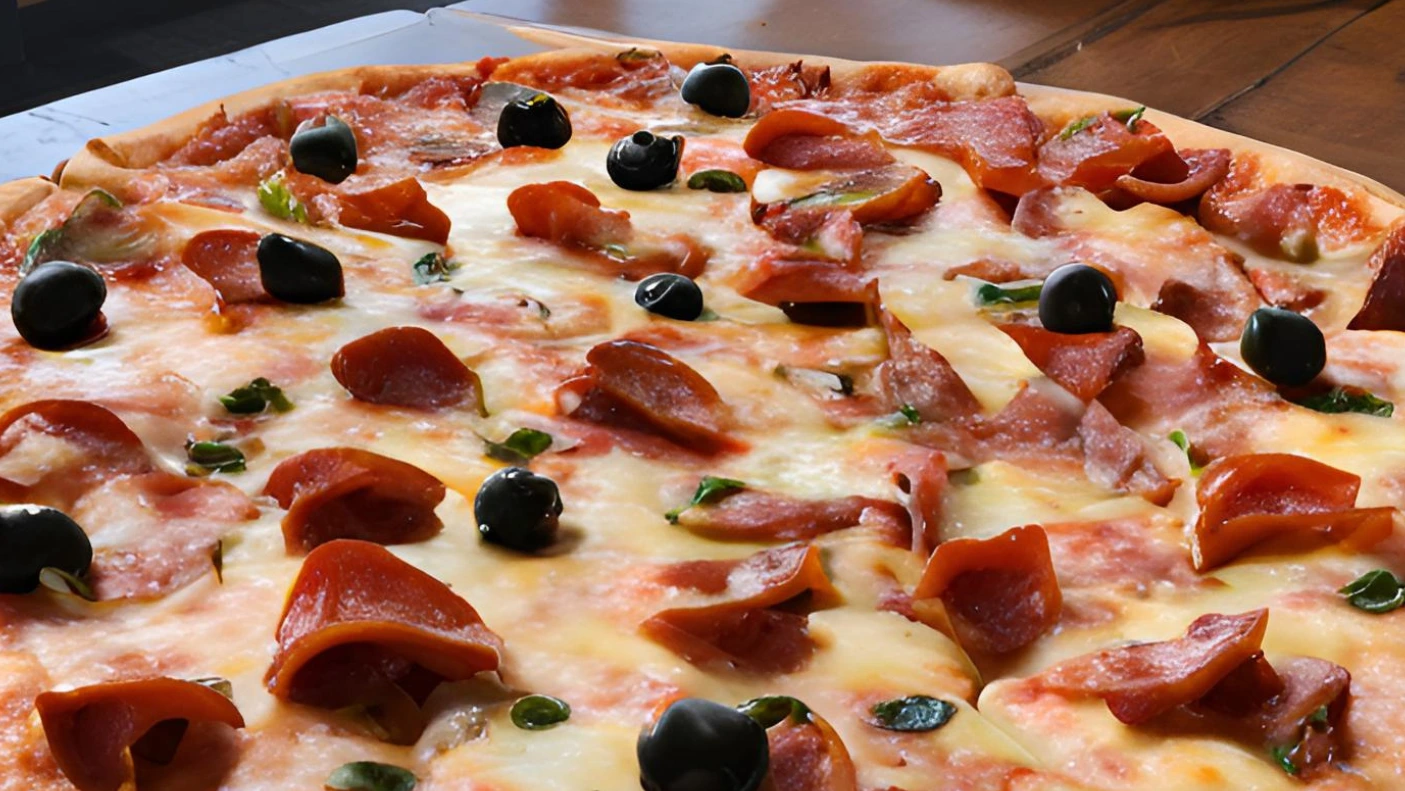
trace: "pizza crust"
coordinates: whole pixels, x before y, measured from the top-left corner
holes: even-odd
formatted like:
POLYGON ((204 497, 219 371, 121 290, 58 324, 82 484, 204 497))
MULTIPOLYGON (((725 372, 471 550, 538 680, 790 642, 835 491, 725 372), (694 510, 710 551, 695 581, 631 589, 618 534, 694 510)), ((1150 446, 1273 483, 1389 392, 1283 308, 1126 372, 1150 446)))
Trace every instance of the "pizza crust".
POLYGON ((32 177, 0 184, 0 225, 5 225, 13 221, 43 200, 59 190, 59 187, 47 179, 38 177, 32 177))

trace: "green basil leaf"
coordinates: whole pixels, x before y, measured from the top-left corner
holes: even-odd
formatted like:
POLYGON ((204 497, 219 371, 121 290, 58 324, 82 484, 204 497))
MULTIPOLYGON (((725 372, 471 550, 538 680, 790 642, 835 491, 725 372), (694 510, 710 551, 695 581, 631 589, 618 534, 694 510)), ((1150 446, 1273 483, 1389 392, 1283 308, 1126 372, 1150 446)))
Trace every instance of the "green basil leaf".
POLYGON ((986 306, 1001 304, 1018 304, 1038 301, 1042 288, 1042 283, 1015 287, 1003 287, 997 284, 987 283, 978 287, 975 294, 977 305, 986 306))
POLYGON ((1059 135, 1059 140, 1068 140, 1076 134, 1087 129, 1096 123, 1098 116, 1094 115, 1081 118, 1073 122, 1063 129, 1059 135))
POLYGON ((1324 705, 1314 711, 1307 720, 1309 724, 1316 725, 1324 725, 1328 723, 1329 713, 1328 706, 1324 705))
POLYGON ((1291 756, 1295 749, 1295 746, 1289 746, 1279 745, 1271 748, 1270 752, 1274 760, 1285 773, 1295 776, 1299 774, 1299 769, 1294 763, 1291 756))
POLYGON ((899 409, 899 414, 911 424, 919 424, 923 421, 920 413, 912 404, 903 404, 899 409))
POLYGON ((63 232, 62 227, 47 229, 34 237, 29 246, 19 272, 21 276, 27 275, 35 267, 42 263, 55 259, 62 240, 63 232))
POLYGON ((737 709, 753 719, 764 728, 768 729, 788 718, 800 725, 810 720, 810 710, 808 706, 794 697, 779 695, 759 697, 740 704, 737 709))
POLYGON ((625 261, 629 259, 630 254, 627 248, 621 244, 607 244, 603 246, 602 251, 609 257, 617 261, 625 261))
POLYGON ((1111 117, 1124 123, 1129 132, 1135 132, 1136 123, 1141 120, 1147 108, 1144 105, 1134 108, 1116 111, 1111 113, 1111 117))
MULTIPOLYGON (((88 245, 76 245, 81 249, 73 250, 75 240, 73 234, 81 231, 83 225, 102 212, 117 210, 123 208, 123 202, 105 190, 95 187, 81 199, 69 216, 60 226, 43 231, 31 241, 19 271, 20 276, 27 275, 32 269, 40 264, 68 256, 76 258, 85 257, 74 253, 85 252, 88 245)), ((121 232, 109 231, 120 241, 124 241, 121 232)))
POLYGON ((286 185, 282 173, 278 173, 261 182, 257 188, 257 196, 261 206, 269 214, 280 219, 289 220, 302 224, 307 224, 309 220, 306 208, 291 192, 286 185))
POLYGON ((451 273, 459 268, 458 263, 448 260, 442 253, 429 253, 417 260, 412 267, 415 285, 427 285, 437 282, 449 281, 451 273))
POLYGON ((413 791, 419 781, 414 774, 407 770, 396 766, 374 762, 364 761, 345 764, 333 771, 323 785, 332 791, 413 791))
POLYGON ((704 189, 716 193, 742 193, 748 191, 745 182, 738 174, 722 169, 709 169, 696 172, 690 176, 687 182, 687 188, 694 190, 704 189))
POLYGON ((219 677, 207 677, 203 678, 191 679, 192 683, 200 684, 209 688, 217 692, 228 699, 233 699, 233 689, 232 684, 229 680, 219 677))
POLYGON ((186 467, 187 474, 200 476, 215 472, 228 473, 245 471, 245 455, 237 448, 220 442, 210 441, 188 442, 186 449, 189 462, 186 467))
POLYGON ((928 732, 944 726, 956 714, 956 707, 949 702, 924 695, 915 695, 874 704, 870 712, 879 728, 903 732, 928 732))
POLYGON ((545 451, 551 446, 553 439, 548 433, 528 428, 519 428, 501 443, 485 440, 485 455, 497 460, 512 464, 523 464, 545 451))
POLYGON ((741 480, 710 476, 704 476, 700 481, 694 495, 688 503, 666 513, 665 516, 671 524, 677 524, 682 513, 694 507, 710 502, 727 493, 745 488, 747 484, 741 480))
POLYGON ((1381 417, 1390 417, 1393 413, 1394 407, 1392 402, 1379 398, 1364 390, 1357 388, 1347 388, 1338 386, 1332 388, 1329 392, 1307 397, 1295 402, 1299 405, 1319 412, 1331 414, 1346 413, 1356 413, 1381 417))
POLYGON ((97 597, 85 578, 55 567, 46 567, 41 569, 39 576, 40 584, 47 588, 56 592, 71 594, 91 602, 97 601, 97 597))
POLYGON ((283 413, 293 410, 294 406, 279 387, 272 384, 268 379, 259 377, 219 398, 219 402, 232 414, 258 414, 270 407, 276 412, 283 413))
POLYGON ((1350 605, 1368 613, 1379 614, 1390 612, 1405 605, 1405 584, 1392 573, 1384 568, 1368 572, 1337 591, 1346 597, 1350 605))
POLYGON ((539 694, 522 697, 513 704, 510 711, 510 717, 514 725, 525 730, 544 730, 566 721, 570 717, 571 708, 566 702, 554 697, 539 694))
POLYGON ((1194 475, 1199 475, 1203 467, 1195 461, 1192 452, 1192 446, 1186 434, 1183 430, 1177 429, 1168 434, 1168 439, 1185 453, 1192 473, 1194 475))

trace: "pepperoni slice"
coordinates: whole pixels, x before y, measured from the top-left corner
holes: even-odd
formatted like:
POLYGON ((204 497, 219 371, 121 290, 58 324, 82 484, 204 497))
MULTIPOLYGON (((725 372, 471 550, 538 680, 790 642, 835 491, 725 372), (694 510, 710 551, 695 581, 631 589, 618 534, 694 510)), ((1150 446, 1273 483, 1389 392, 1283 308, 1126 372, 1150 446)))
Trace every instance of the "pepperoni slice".
POLYGON ((849 752, 838 734, 829 723, 812 710, 807 710, 803 716, 789 716, 766 730, 770 751, 770 786, 777 791, 858 791, 856 769, 849 752))
POLYGON ((894 162, 876 133, 861 136, 842 123, 826 116, 797 109, 778 109, 763 115, 748 133, 743 143, 744 152, 753 159, 778 167, 799 170, 873 168, 894 162))
POLYGON ((1271 539, 1310 538, 1320 541, 1338 542, 1361 551, 1388 537, 1393 528, 1395 508, 1353 508, 1361 481, 1358 476, 1298 455, 1275 454, 1247 454, 1220 458, 1207 467, 1199 482, 1196 498, 1201 510, 1195 525, 1192 553, 1196 569, 1202 572, 1223 565, 1254 546, 1271 539))
POLYGON ((434 510, 447 492, 442 481, 412 465, 362 449, 339 447, 312 450, 282 461, 273 471, 263 492, 288 511, 281 523, 288 553, 303 553, 335 539, 356 539, 385 545, 420 542, 438 535, 443 525, 434 510))
POLYGON ((808 500, 760 490, 744 489, 726 494, 714 503, 689 509, 680 516, 679 524, 696 534, 713 540, 754 542, 810 540, 824 534, 866 524, 876 525, 888 535, 899 534, 900 544, 908 541, 908 515, 897 503, 859 496, 817 500, 808 500))
POLYGON ((367 403, 423 409, 432 409, 468 403, 484 415, 481 383, 477 375, 460 360, 432 333, 422 328, 406 326, 386 328, 346 344, 332 357, 331 368, 334 378, 357 399, 367 403))
POLYGON ((738 293, 747 298, 774 306, 813 303, 866 305, 869 300, 872 278, 854 271, 832 261, 783 259, 767 254, 743 270, 736 285, 738 293))
POLYGON ((1112 118, 1108 113, 1103 113, 1087 128, 1072 134, 1055 136, 1040 146, 1038 170, 1049 184, 1085 187, 1094 193, 1110 189, 1121 176, 1127 175, 1137 167, 1161 155, 1175 152, 1172 143, 1157 127, 1145 120, 1136 122, 1134 130, 1129 130, 1126 123, 1112 118))
POLYGON ((135 787, 136 778, 129 752, 141 758, 145 754, 164 762, 173 756, 172 745, 160 745, 170 737, 178 744, 190 722, 219 722, 236 729, 244 727, 244 720, 232 701, 216 690, 201 683, 164 677, 95 684, 64 692, 43 692, 34 701, 50 750, 61 771, 79 791, 113 791, 135 787))
POLYGON ((1244 718, 1249 726, 1262 735, 1263 741, 1275 747, 1291 747, 1286 756, 1294 765, 1304 769, 1330 764, 1344 752, 1343 720, 1349 700, 1351 675, 1345 668, 1325 660, 1308 657, 1292 657, 1278 662, 1276 670, 1284 686, 1283 692, 1273 698, 1252 716, 1244 718), (1325 717, 1318 714, 1325 709, 1325 717))
POLYGON ((753 220, 773 238, 799 249, 784 252, 772 251, 762 258, 819 259, 843 263, 847 267, 856 269, 861 262, 863 228, 846 208, 793 208, 787 201, 753 207, 753 220))
POLYGON ((1061 613, 1062 597, 1052 563, 1047 536, 1041 526, 1031 525, 1013 528, 990 539, 959 538, 940 544, 929 559, 914 593, 914 605, 925 621, 955 638, 968 652, 979 654, 1007 654, 1029 645, 1055 626, 1061 613), (942 608, 928 606, 938 600, 942 608))
POLYGON ((398 727, 390 728, 392 740, 403 743, 417 738, 423 722, 418 709, 430 692, 442 681, 463 680, 498 667, 502 641, 483 622, 474 608, 439 581, 398 558, 377 543, 336 539, 309 552, 291 589, 277 632, 278 649, 264 679, 271 693, 281 699, 332 709, 355 705, 369 706, 398 727))
POLYGON ((142 474, 154 470, 151 459, 141 440, 114 414, 105 408, 85 401, 69 400, 40 400, 12 408, 0 417, 0 459, 15 454, 34 454, 45 459, 45 464, 35 466, 42 471, 36 479, 22 482, 0 479, 8 490, 22 494, 27 499, 65 509, 92 487, 113 476, 142 474), (47 442, 62 442, 74 450, 57 462, 47 442))
POLYGON ((893 411, 907 406, 917 411, 922 420, 936 423, 973 417, 981 412, 980 404, 965 383, 941 354, 917 341, 905 324, 881 304, 878 308, 879 322, 887 339, 888 359, 879 365, 876 372, 880 386, 893 411))
POLYGON ((257 248, 261 237, 256 231, 239 229, 220 229, 199 233, 188 242, 182 254, 182 263, 199 277, 212 285, 224 305, 256 301, 266 296, 262 283, 257 257, 257 248))
POLYGON ((1394 229, 1372 255, 1369 264, 1375 273, 1363 304, 1347 327, 1352 330, 1386 330, 1405 331, 1405 224, 1394 229))
POLYGON ((773 206, 788 212, 809 212, 841 209, 849 212, 854 220, 864 225, 910 221, 933 208, 941 197, 941 186, 924 171, 910 165, 891 164, 866 170, 823 184, 813 193, 761 209, 762 214, 773 213, 773 206))
POLYGON ((912 550, 925 558, 941 542, 940 528, 944 511, 944 497, 948 482, 948 470, 945 455, 936 450, 910 445, 904 452, 894 455, 890 465, 896 485, 906 496, 906 503, 912 530, 912 550))
POLYGON ((693 369, 654 346, 630 340, 613 340, 594 346, 587 355, 589 366, 585 375, 566 384, 558 394, 578 393, 582 399, 569 413, 577 419, 655 434, 687 447, 710 453, 739 449, 745 446, 726 434, 725 427, 729 420, 726 406, 713 386, 693 369))
POLYGON ((1019 345, 1027 358, 1042 372, 1085 403, 1091 401, 1122 373, 1142 363, 1145 359, 1140 336, 1131 328, 1119 327, 1108 333, 1069 334, 1055 333, 1033 325, 1007 324, 999 327, 1019 345))
POLYGON ((1091 401, 1078 425, 1077 432, 1082 445, 1085 472, 1091 481, 1118 491, 1136 493, 1155 505, 1164 506, 1170 502, 1180 483, 1179 479, 1168 479, 1154 464, 1148 456, 1146 445, 1139 434, 1120 424, 1108 410, 1096 401, 1091 401))
POLYGON ((700 600, 696 605, 666 609, 645 620, 642 629, 648 637, 702 668, 726 668, 755 673, 795 672, 806 664, 816 648, 807 633, 807 616, 781 607, 807 593, 810 610, 838 604, 840 596, 825 573, 817 546, 794 544, 762 551, 742 560, 718 561, 710 560, 675 563, 660 570, 659 578, 665 585, 695 594, 700 600))
POLYGON ((339 207, 338 221, 344 226, 406 238, 419 239, 442 245, 447 243, 451 225, 450 219, 443 211, 431 204, 423 187, 414 177, 408 177, 370 190, 353 193, 335 192, 336 200, 339 207))
POLYGON ((756 177, 765 164, 748 156, 743 148, 738 144, 729 140, 695 138, 689 140, 684 149, 680 162, 680 171, 690 175, 703 171, 717 169, 729 171, 739 176, 750 190, 756 177))
POLYGON ((1199 197, 1224 178, 1228 174, 1232 157, 1229 149, 1183 149, 1153 157, 1127 174, 1117 177, 1114 187, 1138 201, 1167 205, 1182 203, 1199 197))
POLYGON ((1181 638, 1160 642, 1144 643, 1092 653, 1057 664, 1037 677, 1043 687, 1055 691, 1092 695, 1102 698, 1116 719, 1127 724, 1138 724, 1201 698, 1245 662, 1258 655, 1267 626, 1268 610, 1260 609, 1238 615, 1206 614, 1195 620, 1181 638))

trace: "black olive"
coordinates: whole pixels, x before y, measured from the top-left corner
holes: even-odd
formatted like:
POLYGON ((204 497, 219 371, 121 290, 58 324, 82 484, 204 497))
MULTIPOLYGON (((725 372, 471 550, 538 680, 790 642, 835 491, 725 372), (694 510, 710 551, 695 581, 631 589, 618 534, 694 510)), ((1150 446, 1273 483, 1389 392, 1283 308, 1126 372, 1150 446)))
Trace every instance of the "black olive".
POLYGON ((750 105, 750 87, 746 75, 737 67, 728 63, 699 63, 690 70, 681 87, 681 96, 684 101, 697 106, 704 111, 712 115, 733 118, 744 116, 750 105))
POLYGON ((528 97, 516 99, 504 105, 499 117, 497 129, 498 140, 504 149, 519 146, 532 146, 550 149, 560 149, 572 138, 572 128, 568 112, 553 97, 542 92, 528 97))
POLYGON ((684 698, 671 704, 651 727, 646 727, 639 737, 637 751, 642 787, 648 791, 753 791, 761 785, 769 769, 769 747, 765 731, 755 720, 731 707, 698 698, 684 698))
POLYGON ((1039 317, 1045 329, 1058 333, 1077 334, 1108 332, 1112 330, 1112 323, 1117 297, 1115 286, 1106 275, 1094 267, 1075 263, 1062 266, 1056 269, 1045 279, 1039 295, 1038 306, 1039 317))
POLYGON ((55 509, 36 505, 0 505, 0 593, 13 594, 30 593, 39 586, 41 569, 53 567, 77 577, 85 576, 92 561, 92 549, 87 535, 69 516, 55 509))
POLYGON ((607 171, 614 183, 624 189, 639 191, 647 191, 670 184, 676 177, 683 147, 683 139, 680 135, 672 138, 658 137, 647 131, 641 130, 616 142, 607 155, 607 171))
POLYGON ((315 304, 342 297, 344 293, 343 275, 340 262, 332 252, 314 244, 274 233, 264 236, 259 242, 257 254, 262 284, 267 293, 281 301, 300 304, 315 304))
POLYGON ((329 115, 322 126, 304 126, 294 133, 289 144, 290 154, 295 168, 300 172, 314 176, 334 184, 340 183, 356 171, 358 160, 358 151, 356 138, 352 129, 340 119, 329 115))
POLYGON ((482 540, 519 551, 533 552, 551 545, 556 539, 559 517, 563 509, 557 485, 550 479, 520 467, 509 467, 493 474, 484 481, 475 497, 474 512, 482 540))
POLYGON ((84 265, 62 261, 52 261, 38 265, 16 285, 12 297, 11 312, 14 325, 26 342, 39 349, 58 350, 69 348, 100 336, 105 331, 105 322, 101 312, 107 293, 103 278, 98 272, 84 265))
POLYGON ((635 302, 650 312, 669 318, 685 321, 694 321, 702 314, 704 303, 702 291, 694 281, 683 275, 671 273, 659 273, 646 278, 639 283, 635 292, 635 302))
POLYGON ((1269 307, 1256 310, 1246 322, 1241 338, 1240 351, 1245 362, 1263 378, 1277 385, 1298 386, 1307 384, 1321 372, 1326 363, 1326 351, 1323 333, 1309 318, 1292 311, 1280 308, 1269 307))

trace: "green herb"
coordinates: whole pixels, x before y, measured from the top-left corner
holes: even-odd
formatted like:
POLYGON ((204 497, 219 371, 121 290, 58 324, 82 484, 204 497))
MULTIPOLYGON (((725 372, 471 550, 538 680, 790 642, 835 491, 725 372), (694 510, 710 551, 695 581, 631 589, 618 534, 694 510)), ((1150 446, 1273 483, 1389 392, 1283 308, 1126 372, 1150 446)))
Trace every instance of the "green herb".
POLYGON ((228 473, 245 471, 245 455, 237 448, 220 442, 210 441, 193 441, 186 444, 186 449, 189 462, 186 466, 187 474, 197 476, 207 475, 213 472, 228 473))
POLYGON ((333 771, 323 785, 332 791, 413 791, 418 782, 416 776, 408 770, 392 765, 366 761, 345 764, 333 771))
POLYGON ((223 584, 223 558, 224 548, 223 541, 221 538, 214 546, 211 551, 211 560, 217 580, 221 584, 223 584))
POLYGON ((1203 467, 1195 461, 1191 449, 1192 447, 1187 435, 1183 430, 1177 429, 1168 434, 1168 439, 1185 453, 1192 473, 1194 475, 1199 475, 1203 467))
POLYGON ((1092 115, 1078 119, 1063 129, 1059 135, 1059 140, 1068 140, 1076 134, 1085 130, 1097 122, 1098 116, 1092 115))
POLYGON ((944 726, 956 714, 956 706, 946 701, 923 695, 917 695, 882 702, 873 706, 870 711, 878 727, 888 730, 907 732, 928 732, 944 726))
POLYGON ((1405 584, 1390 571, 1381 568, 1368 572, 1337 591, 1346 597, 1351 606, 1369 613, 1380 614, 1390 612, 1405 605, 1405 584))
POLYGON ((671 524, 678 524, 681 514, 694 507, 714 501, 724 494, 745 488, 748 484, 739 480, 710 476, 704 476, 700 481, 696 490, 690 501, 684 505, 669 511, 664 515, 671 524))
POLYGON ((282 174, 278 173, 259 184, 257 190, 258 199, 264 210, 275 217, 303 224, 308 224, 308 216, 306 208, 289 190, 282 174))
POLYGON ((61 227, 46 230, 37 235, 30 244, 20 268, 20 276, 26 275, 39 264, 54 259, 63 237, 63 232, 61 227))
POLYGON ((788 718, 797 725, 808 722, 810 718, 810 708, 794 697, 779 695, 755 698, 739 705, 738 710, 750 717, 764 728, 768 729, 788 718))
POLYGON ((834 190, 824 190, 804 196, 790 200, 787 205, 793 208, 812 208, 846 206, 862 203, 875 197, 877 193, 871 190, 845 190, 841 187, 834 190))
POLYGON ((1142 118, 1147 108, 1143 105, 1135 108, 1120 110, 1111 113, 1111 117, 1116 120, 1123 122, 1129 132, 1135 132, 1136 125, 1142 118))
POLYGON ((1291 755, 1295 748, 1292 746, 1279 745, 1271 748, 1270 752, 1274 760, 1285 773, 1295 776, 1299 773, 1299 769, 1292 761, 1291 755))
POLYGON ((207 677, 190 680, 194 683, 210 688, 225 697, 232 700, 233 696, 233 689, 232 684, 229 680, 219 677, 207 677))
POLYGON ((687 188, 694 190, 704 189, 716 193, 740 193, 748 191, 745 182, 738 174, 722 169, 709 169, 696 172, 690 176, 687 182, 687 188))
POLYGON ((1297 401, 1299 405, 1319 412, 1331 414, 1346 413, 1356 413, 1381 417, 1390 417, 1393 413, 1394 407, 1392 402, 1379 398, 1365 390, 1337 386, 1326 393, 1310 396, 1297 401))
POLYGON ((630 256, 628 249, 623 244, 605 244, 602 249, 610 258, 619 261, 627 261, 630 256))
POLYGON ((458 263, 448 260, 442 253, 429 253, 417 260, 413 265, 413 278, 416 285, 426 285, 449 280, 451 273, 459 268, 458 263))
POLYGON ((899 409, 899 413, 908 423, 916 425, 922 423, 922 418, 920 413, 912 404, 903 404, 899 409))
POLYGON ((995 284, 987 283, 980 286, 976 291, 976 300, 978 305, 986 306, 998 304, 1017 304, 1038 301, 1042 288, 1042 283, 1016 287, 1003 287, 995 284))
POLYGON ((75 207, 67 220, 60 226, 43 231, 32 240, 21 265, 19 275, 24 276, 41 263, 66 257, 81 258, 85 256, 73 254, 84 251, 81 245, 77 245, 73 233, 96 215, 103 212, 121 209, 124 203, 104 189, 95 188, 85 195, 75 207))
POLYGON ((1328 723, 1329 713, 1328 706, 1324 705, 1314 711, 1307 720, 1310 725, 1325 725, 1328 723))
POLYGON ((519 428, 501 443, 485 440, 485 454, 491 458, 512 464, 523 464, 545 451, 551 446, 553 439, 548 433, 528 428, 519 428))
POLYGON ((569 704, 557 698, 545 695, 530 695, 518 699, 511 708, 510 717, 514 725, 525 730, 542 730, 550 728, 565 721, 570 717, 571 711, 569 704))
POLYGON ((219 400, 226 410, 234 414, 258 414, 270 407, 276 412, 283 413, 293 410, 294 406, 280 388, 272 384, 268 379, 260 377, 252 380, 249 384, 235 389, 226 395, 220 396, 219 400))
POLYGON ((57 592, 75 595, 87 601, 97 601, 97 597, 85 578, 55 567, 43 567, 39 574, 40 584, 49 589, 57 592))

